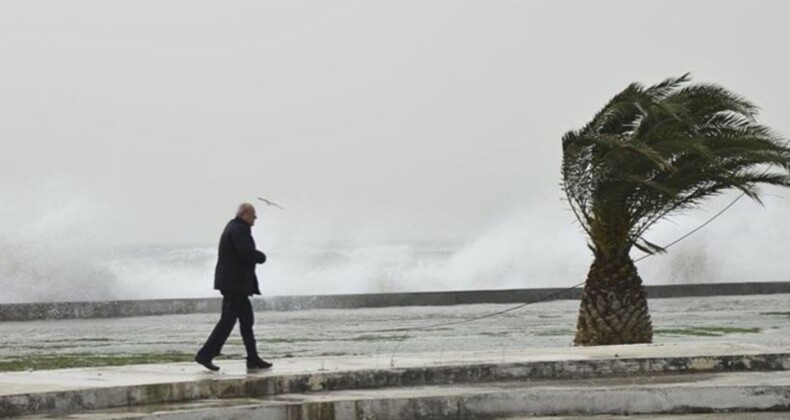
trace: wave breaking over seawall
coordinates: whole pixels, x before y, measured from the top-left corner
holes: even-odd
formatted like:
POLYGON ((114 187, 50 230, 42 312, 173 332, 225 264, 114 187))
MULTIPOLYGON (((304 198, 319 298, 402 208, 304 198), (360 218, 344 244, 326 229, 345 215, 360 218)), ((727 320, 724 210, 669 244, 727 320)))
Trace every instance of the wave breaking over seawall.
MULTIPOLYGON (((312 225, 290 223, 286 220, 253 228, 259 246, 270 258, 257 270, 264 295, 320 295, 567 287, 582 281, 592 260, 583 236, 570 221, 570 214, 545 207, 519 208, 462 239, 451 241, 390 240, 385 234, 376 236, 365 230, 320 235, 312 225)), ((0 303, 91 301, 215 297, 213 278, 217 244, 132 246, 116 243, 114 224, 128 223, 111 218, 110 210, 80 196, 48 197, 54 206, 30 206, 42 199, 0 194, 0 303)), ((731 210, 731 222, 723 223, 673 247, 668 254, 646 260, 638 266, 646 284, 676 284, 757 281, 788 281, 779 245, 790 235, 790 225, 773 223, 774 217, 746 218, 754 209, 743 206, 731 210)), ((685 219, 656 231, 655 243, 667 243, 696 226, 707 216, 701 212, 698 217, 685 219)))

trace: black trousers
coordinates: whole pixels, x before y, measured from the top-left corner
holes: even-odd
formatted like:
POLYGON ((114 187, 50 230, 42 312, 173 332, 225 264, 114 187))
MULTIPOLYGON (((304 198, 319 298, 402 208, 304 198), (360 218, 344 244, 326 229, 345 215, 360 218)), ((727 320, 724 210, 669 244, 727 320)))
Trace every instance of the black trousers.
POLYGON ((253 309, 249 297, 245 295, 229 294, 223 294, 222 309, 221 317, 205 344, 198 352, 199 357, 210 360, 218 355, 234 327, 237 319, 239 320, 241 334, 246 350, 248 360, 259 358, 258 357, 253 329, 254 319, 253 309))

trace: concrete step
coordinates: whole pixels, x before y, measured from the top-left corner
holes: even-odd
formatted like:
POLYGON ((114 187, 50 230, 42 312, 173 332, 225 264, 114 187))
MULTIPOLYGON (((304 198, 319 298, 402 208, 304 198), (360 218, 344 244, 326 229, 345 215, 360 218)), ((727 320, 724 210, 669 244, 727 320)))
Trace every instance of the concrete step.
POLYGON ((546 417, 542 416, 538 417, 533 416, 501 418, 497 420, 605 420, 786 420, 790 417, 790 413, 786 412, 746 412, 726 413, 718 412, 720 413, 698 414, 671 414, 649 415, 631 415, 627 416, 613 415, 573 416, 556 416, 546 417))
POLYGON ((274 420, 344 420, 373 419, 377 420, 424 419, 480 419, 513 418, 517 416, 577 416, 611 415, 652 415, 738 412, 729 418, 737 419, 746 412, 781 412, 760 414, 762 420, 790 417, 790 372, 741 372, 694 374, 672 374, 619 378, 597 378, 574 380, 549 380, 384 388, 364 390, 348 390, 285 394, 259 399, 227 400, 203 400, 186 404, 138 407, 79 413, 61 417, 72 419, 243 419, 264 418, 274 420))
POLYGON ((374 357, 300 358, 275 360, 275 369, 258 374, 247 375, 242 361, 222 362, 224 375, 211 374, 193 363, 182 364, 148 365, 27 372, 0 373, 0 418, 46 413, 50 415, 97 409, 208 400, 214 398, 264 398, 283 394, 423 386, 451 386, 455 384, 508 383, 523 383, 528 380, 599 378, 650 374, 750 371, 783 371, 790 368, 790 353, 785 349, 773 349, 742 344, 661 345, 606 346, 587 348, 527 349, 505 353, 497 352, 468 352, 400 355, 381 361, 374 357))

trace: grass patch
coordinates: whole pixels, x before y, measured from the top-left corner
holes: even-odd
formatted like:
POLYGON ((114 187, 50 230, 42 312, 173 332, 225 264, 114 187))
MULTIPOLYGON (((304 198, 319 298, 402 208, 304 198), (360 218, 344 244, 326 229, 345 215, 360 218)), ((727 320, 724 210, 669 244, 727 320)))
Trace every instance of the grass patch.
POLYGON ((410 338, 412 337, 408 335, 361 335, 352 338, 348 341, 362 341, 366 342, 389 341, 399 341, 410 338))
POLYGON ((510 332, 491 332, 483 331, 485 332, 480 332, 479 335, 483 336, 498 337, 502 337, 507 336, 511 334, 510 332))
MULTIPOLYGON (((314 342, 337 341, 337 340, 329 338, 307 338, 297 337, 293 338, 277 337, 264 337, 260 338, 257 338, 257 341, 268 344, 290 344, 295 343, 314 342)), ((227 341, 226 344, 231 345, 243 346, 243 340, 238 340, 233 339, 227 341)))
POLYGON ((764 312, 760 313, 760 315, 773 316, 778 316, 790 318, 790 312, 784 311, 770 311, 768 312, 764 312))
POLYGON ((34 351, 38 350, 42 351, 47 350, 57 350, 68 349, 78 347, 104 347, 112 345, 110 344, 96 344, 84 343, 83 345, 79 345, 76 343, 71 344, 38 344, 22 345, 14 346, 15 348, 22 349, 32 350, 34 351))
POLYGON ((194 354, 190 353, 169 352, 164 353, 122 354, 99 354, 75 353, 53 356, 29 356, 0 361, 0 371, 46 370, 72 368, 91 367, 114 366, 141 364, 168 363, 192 361, 194 354))
POLYGON ((685 327, 687 328, 671 329, 658 329, 654 331, 655 334, 660 335, 672 335, 716 337, 728 334, 737 334, 758 333, 762 332, 760 328, 719 327, 718 327, 685 327))
POLYGON ((548 330, 538 331, 533 334, 536 336, 559 336, 574 335, 576 331, 568 330, 560 330, 556 329, 558 330, 548 330))
MULTIPOLYGON (((260 342, 268 344, 289 344, 315 342, 345 342, 349 341, 364 342, 391 341, 399 341, 412 336, 408 335, 385 335, 364 334, 349 338, 345 337, 325 337, 315 338, 295 337, 291 338, 281 337, 264 337, 259 339, 260 342)), ((225 344, 232 345, 236 345, 240 346, 244 343, 240 340, 230 340, 225 344)))
POLYGON ((118 341, 113 339, 104 337, 86 337, 84 338, 71 338, 55 339, 51 339, 41 340, 41 342, 48 343, 62 343, 85 342, 107 342, 118 341))

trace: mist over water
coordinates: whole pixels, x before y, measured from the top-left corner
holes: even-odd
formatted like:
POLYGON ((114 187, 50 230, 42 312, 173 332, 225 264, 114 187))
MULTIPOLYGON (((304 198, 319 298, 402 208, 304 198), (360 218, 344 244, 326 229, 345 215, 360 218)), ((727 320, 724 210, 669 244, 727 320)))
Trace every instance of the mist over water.
MULTIPOLYGON (((579 276, 571 270, 574 264, 561 264, 563 252, 570 261, 573 253, 584 252, 583 241, 577 241, 575 249, 562 243, 567 237, 552 235, 550 225, 537 222, 546 218, 523 215, 510 219, 469 241, 384 241, 378 231, 376 237, 366 238, 365 232, 357 232, 349 238, 305 236, 306 230, 277 226, 268 235, 266 222, 252 229, 260 247, 268 254, 269 261, 257 270, 264 295, 301 294, 363 293, 536 287, 567 283, 579 276), (548 248, 556 249, 552 257, 558 264, 546 264, 547 254, 540 250, 548 248)), ((56 207, 14 230, 4 227, 0 236, 3 245, 0 249, 0 283, 2 302, 21 302, 194 297, 216 296, 212 289, 216 244, 186 245, 121 245, 102 235, 108 231, 92 222, 101 218, 90 206, 77 204, 75 199, 63 208, 56 207)), ((220 224, 216 226, 217 237, 224 226, 220 224)), ((572 228, 565 233, 576 236, 572 228)))
POLYGON ((109 252, 108 239, 112 233, 103 225, 107 219, 107 211, 86 198, 78 191, 71 190, 69 194, 60 193, 62 185, 50 183, 37 189, 15 188, 8 187, 0 192, 0 274, 0 301, 9 302, 110 299, 119 296, 116 275, 101 263, 109 252))
MULTIPOLYGON (((268 254, 270 260, 257 270, 264 295, 371 293, 550 287, 566 287, 583 281, 592 258, 583 235, 559 200, 518 208, 463 240, 388 240, 381 227, 372 232, 361 230, 339 234, 331 229, 311 229, 302 221, 290 223, 287 212, 261 221, 252 230, 260 248, 268 254)), ((2 196, 0 237, 0 302, 70 301, 201 297, 218 296, 213 288, 213 272, 216 261, 216 244, 182 245, 128 245, 114 239, 113 223, 119 223, 105 205, 93 201, 89 194, 58 193, 59 188, 43 188, 37 192, 2 196)), ((790 231, 782 220, 783 198, 774 191, 767 199, 767 208, 743 200, 704 230, 670 249, 668 254, 647 259, 637 265, 646 284, 761 281, 788 281, 783 248, 790 231)), ((682 215, 660 225, 650 236, 657 243, 667 243, 700 224, 730 201, 732 195, 712 201, 704 210, 682 215)), ((226 220, 216 225, 217 238, 226 220)))

